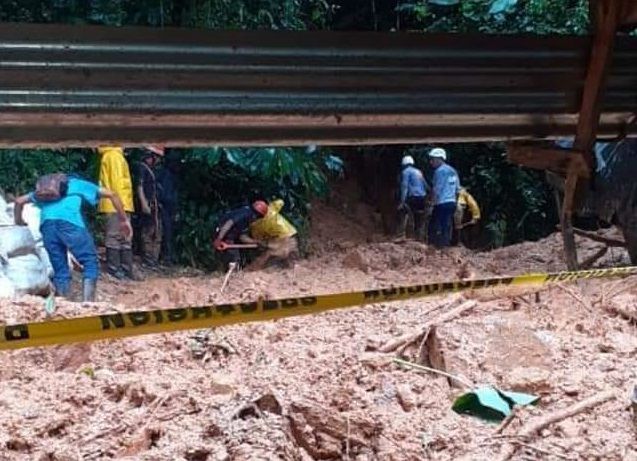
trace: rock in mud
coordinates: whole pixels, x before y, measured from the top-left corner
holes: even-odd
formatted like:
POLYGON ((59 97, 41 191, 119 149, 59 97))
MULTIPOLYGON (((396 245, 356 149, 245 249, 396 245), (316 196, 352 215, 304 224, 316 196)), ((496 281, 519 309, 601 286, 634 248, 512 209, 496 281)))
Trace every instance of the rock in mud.
POLYGON ((402 384, 398 386, 397 385, 396 394, 399 402, 403 409, 407 412, 411 411, 415 407, 417 403, 414 395, 410 386, 406 384, 402 384))
POLYGON ((369 265, 358 250, 352 250, 344 257, 342 263, 344 267, 352 269, 357 269, 361 271, 366 273, 369 269, 369 265))
POLYGON ((533 367, 517 367, 510 372, 505 378, 511 390, 519 392, 524 392, 534 394, 547 393, 551 391, 550 374, 547 370, 533 367))
POLYGON ((297 444, 305 450, 315 459, 337 459, 343 456, 343 447, 349 446, 351 455, 355 455, 363 448, 371 448, 376 446, 379 433, 382 429, 382 425, 370 418, 357 415, 347 415, 335 413, 332 409, 323 407, 309 401, 299 401, 291 404, 288 417, 292 435, 297 444))

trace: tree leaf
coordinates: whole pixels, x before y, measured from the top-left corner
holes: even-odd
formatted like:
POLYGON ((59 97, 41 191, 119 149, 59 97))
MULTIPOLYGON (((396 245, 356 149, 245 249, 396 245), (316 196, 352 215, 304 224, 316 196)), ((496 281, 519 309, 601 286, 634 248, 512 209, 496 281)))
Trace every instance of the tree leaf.
POLYGON ((517 0, 494 0, 489 10, 489 14, 494 15, 508 12, 512 10, 517 4, 517 0))

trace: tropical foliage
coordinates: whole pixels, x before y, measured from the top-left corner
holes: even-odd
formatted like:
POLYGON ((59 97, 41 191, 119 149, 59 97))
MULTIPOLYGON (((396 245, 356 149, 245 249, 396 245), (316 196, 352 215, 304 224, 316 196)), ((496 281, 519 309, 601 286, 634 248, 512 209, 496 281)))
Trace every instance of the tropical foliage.
MULTIPOLYGON (((222 0, 5 0, 0 3, 0 21, 178 27, 221 29, 265 29, 288 30, 317 29, 350 30, 407 30, 429 32, 525 33, 530 34, 584 34, 588 27, 588 0, 222 0)), ((326 193, 328 173, 342 171, 343 166, 339 159, 320 150, 312 153, 304 148, 252 148, 248 149, 209 147, 183 150, 182 176, 188 179, 181 184, 179 251, 183 261, 195 265, 210 266, 214 263, 208 242, 220 210, 246 203, 255 198, 282 197, 286 202, 286 212, 302 230, 306 229, 310 197, 326 193)), ((483 208, 489 246, 542 236, 552 230, 555 218, 549 193, 541 175, 508 165, 504 160, 503 146, 496 144, 449 145, 453 163, 458 166, 463 181, 479 200, 483 208)), ((12 193, 20 193, 29 189, 38 175, 52 171, 78 172, 87 177, 96 177, 96 156, 88 150, 64 149, 60 150, 5 150, 0 153, 0 186, 12 193)))

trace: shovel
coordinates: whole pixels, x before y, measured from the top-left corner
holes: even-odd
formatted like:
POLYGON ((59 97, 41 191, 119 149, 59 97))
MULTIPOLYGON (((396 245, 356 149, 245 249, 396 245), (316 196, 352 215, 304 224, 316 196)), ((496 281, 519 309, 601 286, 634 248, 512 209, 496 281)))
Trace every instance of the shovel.
POLYGON ((258 248, 258 244, 254 243, 251 243, 247 244, 226 244, 225 248, 228 249, 254 249, 258 248))

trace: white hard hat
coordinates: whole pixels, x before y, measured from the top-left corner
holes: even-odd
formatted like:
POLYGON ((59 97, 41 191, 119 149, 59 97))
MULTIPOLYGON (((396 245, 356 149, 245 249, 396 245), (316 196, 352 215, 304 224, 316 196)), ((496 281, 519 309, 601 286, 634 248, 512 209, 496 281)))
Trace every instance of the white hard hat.
POLYGON ((441 148, 434 148, 428 154, 430 158, 439 158, 446 161, 447 155, 445 150, 441 148))
POLYGON ((402 158, 402 166, 413 165, 415 164, 413 157, 409 155, 407 155, 402 158))

